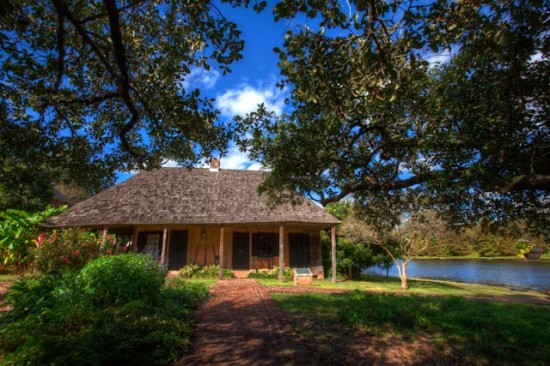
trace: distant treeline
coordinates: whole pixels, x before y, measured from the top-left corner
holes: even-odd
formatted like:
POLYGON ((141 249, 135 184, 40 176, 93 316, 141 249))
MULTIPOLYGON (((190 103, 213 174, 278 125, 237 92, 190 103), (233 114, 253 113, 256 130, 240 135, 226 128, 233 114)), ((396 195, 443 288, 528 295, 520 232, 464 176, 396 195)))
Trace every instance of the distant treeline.
POLYGON ((510 256, 514 256, 518 254, 518 243, 520 247, 522 242, 527 242, 537 247, 541 247, 548 251, 548 245, 542 237, 526 233, 525 231, 518 227, 508 228, 496 233, 484 232, 480 225, 476 227, 467 229, 465 231, 458 233, 450 231, 441 236, 432 238, 424 255, 429 256, 441 257, 448 256, 467 256, 476 253, 483 257, 510 256))

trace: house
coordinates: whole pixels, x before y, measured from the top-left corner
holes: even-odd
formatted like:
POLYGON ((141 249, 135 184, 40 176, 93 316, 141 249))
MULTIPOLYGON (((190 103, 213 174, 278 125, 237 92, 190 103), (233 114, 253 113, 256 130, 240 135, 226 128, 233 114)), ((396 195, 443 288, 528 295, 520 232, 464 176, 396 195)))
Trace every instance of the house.
MULTIPOLYGON (((176 270, 189 263, 206 265, 219 264, 221 268, 231 268, 237 270, 270 269, 274 266, 308 267, 318 279, 324 277, 319 231, 331 228, 335 251, 334 227, 339 221, 312 202, 301 196, 296 204, 286 203, 272 207, 265 196, 258 193, 258 187, 265 178, 266 172, 219 169, 219 159, 212 159, 210 168, 163 168, 139 173, 126 181, 74 205, 59 215, 50 219, 47 225, 51 227, 82 227, 103 230, 104 234, 111 233, 127 238, 131 251, 152 253, 170 269, 176 270)), ((224 274, 220 268, 220 278, 224 274)))

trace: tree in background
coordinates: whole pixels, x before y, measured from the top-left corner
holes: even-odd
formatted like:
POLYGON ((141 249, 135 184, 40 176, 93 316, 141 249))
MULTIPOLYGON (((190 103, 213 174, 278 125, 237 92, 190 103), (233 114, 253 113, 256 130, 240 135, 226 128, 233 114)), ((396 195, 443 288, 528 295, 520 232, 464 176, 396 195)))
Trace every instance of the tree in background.
POLYGON ((401 281, 401 286, 404 290, 408 288, 407 278, 407 267, 410 262, 425 253, 430 241, 443 237, 445 227, 443 222, 437 218, 434 212, 416 212, 404 218, 402 223, 391 230, 382 231, 368 224, 356 213, 352 212, 344 221, 341 226, 341 234, 346 238, 354 242, 366 242, 378 246, 384 250, 391 259, 397 270, 401 281))
MULTIPOLYGON (((22 202, 24 196, 31 196, 41 205, 53 182, 60 181, 84 186, 90 191, 97 191, 113 183, 114 171, 158 167, 163 160, 171 159, 189 166, 216 151, 225 152, 230 134, 228 128, 216 122, 218 112, 212 107, 212 100, 202 96, 197 88, 184 87, 185 78, 196 68, 207 70, 216 65, 226 74, 231 63, 241 58, 244 45, 236 25, 226 19, 211 1, 176 2, 139 0, 135 1, 79 1, 57 0, 46 1, 4 0, 0 12, 0 108, 1 190, 11 195, 1 206, 6 207, 36 208, 37 202, 22 202), (14 141, 21 135, 16 131, 23 131, 21 143, 14 141), (34 171, 34 180, 27 177, 34 171)), ((234 6, 248 5, 248 0, 226 0, 234 6)), ((264 3, 253 6, 260 11, 264 3)))
POLYGON ((278 19, 306 18, 307 25, 288 30, 283 48, 276 50, 284 79, 281 84, 291 92, 290 114, 280 116, 269 113, 262 107, 245 118, 236 118, 241 134, 239 144, 271 170, 262 188, 276 201, 287 191, 308 194, 325 205, 351 196, 371 225, 383 220, 394 227, 404 212, 434 209, 447 216, 447 220, 461 224, 473 224, 487 216, 493 224, 523 218, 541 231, 549 226, 547 210, 550 188, 550 108, 550 75, 548 19, 549 11, 546 2, 539 0, 520 1, 484 0, 475 2, 440 0, 424 2, 405 0, 383 1, 315 1, 288 0, 278 4, 275 10, 278 19), (419 205, 410 210, 411 203, 419 205))
MULTIPOLYGON (((337 244, 336 248, 337 258, 337 269, 338 273, 343 274, 349 279, 360 279, 363 271, 368 268, 376 266, 387 269, 391 266, 392 260, 382 248, 371 243, 363 238, 357 240, 348 238, 339 225, 337 229, 337 244)), ((348 217, 353 211, 353 203, 349 201, 342 201, 344 202, 332 203, 326 207, 326 211, 345 223, 349 220, 348 217)), ((331 250, 331 241, 330 237, 327 233, 321 232, 321 244, 323 247, 323 264, 327 274, 331 269, 331 260, 330 256, 331 250)))

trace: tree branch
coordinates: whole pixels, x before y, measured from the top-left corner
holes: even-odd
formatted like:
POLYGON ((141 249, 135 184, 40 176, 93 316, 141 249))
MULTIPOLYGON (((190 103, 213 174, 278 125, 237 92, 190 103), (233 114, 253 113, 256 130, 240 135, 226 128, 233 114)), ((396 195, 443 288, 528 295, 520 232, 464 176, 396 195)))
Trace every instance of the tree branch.
POLYGON ((550 175, 546 174, 542 174, 538 175, 520 175, 512 178, 504 182, 500 182, 495 184, 495 186, 499 192, 503 194, 508 193, 515 191, 530 190, 537 190, 550 191, 550 175))
MULTIPOLYGON (((84 24, 88 22, 108 16, 108 12, 101 12, 103 13, 96 14, 83 19, 79 21, 80 24, 84 24)), ((131 8, 142 5, 146 0, 137 0, 139 1, 130 2, 129 4, 118 9, 119 12, 122 12, 130 8, 131 8)))
POLYGON ((104 65, 109 73, 112 77, 116 77, 116 74, 105 56, 101 51, 98 46, 90 37, 87 32, 78 21, 66 5, 63 0, 52 0, 57 12, 69 20, 74 27, 77 32, 84 41, 93 51, 104 65))
POLYGON ((142 159, 145 158, 145 154, 136 151, 128 139, 127 134, 139 121, 139 112, 130 93, 130 83, 128 71, 128 62, 126 57, 124 45, 122 37, 119 14, 115 0, 103 0, 108 13, 111 36, 113 44, 115 59, 119 72, 117 80, 121 97, 131 113, 131 119, 119 130, 119 136, 126 151, 135 157, 139 159, 140 168, 144 168, 142 159))
POLYGON ((120 93, 118 92, 111 92, 113 93, 109 93, 102 95, 95 96, 87 98, 80 99, 58 100, 59 105, 60 104, 83 104, 88 105, 97 103, 102 102, 106 100, 115 98, 120 97, 120 93))
POLYGON ((337 202, 344 198, 350 194, 361 191, 370 191, 374 192, 381 191, 390 191, 407 188, 419 184, 423 183, 434 178, 443 176, 448 172, 440 171, 434 171, 419 175, 413 176, 409 178, 385 183, 377 183, 365 182, 349 187, 343 189, 340 193, 335 196, 324 199, 321 203, 324 207, 327 203, 337 202))
POLYGON ((65 62, 64 58, 66 53, 65 47, 64 32, 65 32, 64 28, 64 24, 65 20, 62 14, 58 13, 57 20, 58 24, 57 33, 58 60, 57 74, 57 78, 54 87, 55 91, 58 91, 59 89, 64 72, 65 62))

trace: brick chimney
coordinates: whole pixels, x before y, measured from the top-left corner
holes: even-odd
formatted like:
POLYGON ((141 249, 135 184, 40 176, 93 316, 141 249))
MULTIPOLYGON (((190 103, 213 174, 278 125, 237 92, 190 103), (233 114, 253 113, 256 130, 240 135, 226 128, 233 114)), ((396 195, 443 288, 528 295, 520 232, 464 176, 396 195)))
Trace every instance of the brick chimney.
POLYGON ((210 171, 213 172, 218 172, 220 167, 220 159, 215 158, 211 157, 213 158, 210 158, 210 171))

